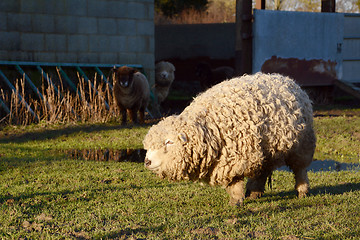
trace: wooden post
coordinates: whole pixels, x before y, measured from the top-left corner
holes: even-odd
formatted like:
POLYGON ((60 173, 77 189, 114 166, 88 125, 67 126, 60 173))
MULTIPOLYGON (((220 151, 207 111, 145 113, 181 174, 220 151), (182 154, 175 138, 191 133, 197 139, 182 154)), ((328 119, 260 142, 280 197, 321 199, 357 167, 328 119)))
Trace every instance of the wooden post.
POLYGON ((236 62, 235 60, 236 68, 236 74, 241 75, 246 73, 251 74, 252 72, 252 0, 237 0, 236 3, 236 44, 235 48, 236 62))
POLYGON ((321 12, 336 12, 336 1, 334 0, 321 0, 321 12))
POLYGON ((257 9, 265 9, 266 1, 264 0, 256 0, 255 7, 257 9))
POLYGON ((236 75, 241 75, 241 68, 242 58, 241 54, 242 50, 241 33, 241 27, 242 23, 241 19, 242 5, 242 0, 236 0, 236 16, 235 31, 236 29, 235 37, 236 41, 235 46, 235 71, 236 75))

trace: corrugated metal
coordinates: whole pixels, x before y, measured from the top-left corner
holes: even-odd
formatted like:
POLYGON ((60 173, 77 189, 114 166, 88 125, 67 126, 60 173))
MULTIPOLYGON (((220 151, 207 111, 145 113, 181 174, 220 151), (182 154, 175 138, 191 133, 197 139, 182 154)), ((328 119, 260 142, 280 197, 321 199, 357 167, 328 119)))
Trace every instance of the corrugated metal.
MULTIPOLYGON (((356 33, 360 33, 360 22, 359 17, 360 19, 360 14, 353 14, 348 13, 344 14, 344 36, 351 36, 355 34, 356 33)), ((359 36, 359 35, 360 34, 356 35, 359 36)))
MULTIPOLYGON (((360 83, 360 14, 326 13, 292 12, 257 10, 255 11, 254 32, 254 45, 253 68, 254 72, 262 70, 266 67, 267 71, 283 69, 285 65, 291 66, 284 72, 290 74, 295 72, 308 71, 309 74, 302 79, 298 77, 302 85, 325 85, 332 84, 332 79, 323 78, 321 84, 317 81, 309 79, 311 75, 311 69, 319 69, 320 65, 325 67, 324 73, 333 76, 333 69, 334 63, 336 73, 335 78, 339 80, 355 83, 360 83), (314 66, 309 63, 319 62, 318 66, 314 66), (294 60, 301 65, 294 67, 294 60), (324 63, 329 63, 328 65, 324 65, 324 63)), ((318 71, 313 76, 319 80, 318 71)))
POLYGON ((344 15, 339 13, 288 12, 281 11, 255 10, 254 26, 254 40, 253 72, 261 71, 259 70, 270 72, 278 72, 289 75, 299 82, 302 86, 318 86, 331 85, 335 79, 341 77, 342 69, 342 56, 344 15), (286 65, 286 69, 282 68, 286 65))
POLYGON ((343 56, 343 75, 341 80, 344 80, 350 82, 356 83, 360 83, 360 14, 344 14, 344 33, 343 56))
POLYGON ((360 83, 360 61, 344 61, 343 64, 343 78, 340 80, 342 80, 355 83, 360 83))

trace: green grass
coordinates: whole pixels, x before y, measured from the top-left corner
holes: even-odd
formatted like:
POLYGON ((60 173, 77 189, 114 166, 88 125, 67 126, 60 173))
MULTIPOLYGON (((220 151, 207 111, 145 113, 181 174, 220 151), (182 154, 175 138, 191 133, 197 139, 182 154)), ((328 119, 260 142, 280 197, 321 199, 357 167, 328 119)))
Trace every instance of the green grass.
POLYGON ((319 159, 330 159, 342 162, 351 162, 360 163, 360 117, 356 116, 350 117, 343 116, 341 117, 320 117, 315 119, 315 126, 317 137, 317 145, 316 152, 314 158, 319 159))
MULTIPOLYGON (((360 233, 360 227, 358 223, 360 216, 360 171, 309 172, 311 187, 310 196, 304 199, 297 199, 293 188, 294 182, 292 174, 283 170, 274 172, 272 189, 267 189, 263 198, 251 201, 246 199, 244 206, 238 208, 229 206, 226 191, 220 187, 211 187, 197 183, 185 182, 171 182, 159 179, 144 167, 142 163, 122 162, 106 162, 71 159, 59 150, 73 149, 108 148, 117 149, 142 147, 141 142, 149 127, 124 128, 111 124, 99 124, 95 125, 69 125, 47 126, 36 125, 25 127, 7 127, 0 132, 0 239, 189 239, 356 239, 360 233)), ((358 136, 360 124, 360 117, 343 117, 331 118, 315 118, 318 143, 315 159, 332 159, 342 162, 359 162, 359 152, 360 140, 358 136)))

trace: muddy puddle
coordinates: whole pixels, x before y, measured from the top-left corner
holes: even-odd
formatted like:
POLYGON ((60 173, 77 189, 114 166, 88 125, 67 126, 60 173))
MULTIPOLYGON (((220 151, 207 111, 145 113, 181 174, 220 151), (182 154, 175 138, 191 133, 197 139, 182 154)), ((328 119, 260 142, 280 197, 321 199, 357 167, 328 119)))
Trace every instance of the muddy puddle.
POLYGON ((83 150, 75 149, 65 150, 65 154, 69 157, 73 159, 77 159, 95 161, 105 161, 128 162, 144 162, 145 156, 147 151, 143 149, 124 149, 120 150, 108 149, 81 149, 83 150))
MULTIPOLYGON (((132 162, 143 163, 146 155, 146 150, 142 149, 123 149, 119 150, 111 149, 81 149, 83 150, 75 149, 65 150, 65 153, 69 158, 93 161, 105 161, 128 162, 132 162)), ((344 163, 333 160, 314 160, 308 168, 309 171, 317 172, 320 171, 332 171, 355 170, 360 171, 360 164, 356 163, 344 163)), ((288 167, 284 166, 278 169, 279 170, 291 171, 288 167)))
MULTIPOLYGON (((306 169, 309 171, 317 172, 322 171, 342 171, 351 170, 360 171, 360 164, 356 163, 349 163, 337 162, 339 161, 324 159, 326 160, 317 160, 313 161, 309 167, 306 169)), ((284 166, 278 169, 279 170, 291 171, 288 167, 284 166)))

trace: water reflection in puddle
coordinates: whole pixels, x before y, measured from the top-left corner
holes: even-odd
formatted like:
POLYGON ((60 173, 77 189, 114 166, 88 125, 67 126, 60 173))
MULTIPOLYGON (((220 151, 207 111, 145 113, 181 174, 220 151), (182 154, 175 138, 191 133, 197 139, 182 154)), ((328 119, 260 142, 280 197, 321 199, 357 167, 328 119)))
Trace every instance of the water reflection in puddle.
POLYGON ((95 161, 105 161, 128 162, 144 162, 145 156, 146 154, 146 150, 142 149, 124 149, 120 150, 108 149, 84 149, 80 150, 76 149, 71 149, 66 151, 66 155, 71 158, 74 159, 88 160, 95 161))
MULTIPOLYGON (((317 172, 322 171, 337 171, 354 170, 359 171, 360 169, 360 164, 356 163, 347 163, 339 162, 334 160, 330 160, 326 159, 327 160, 317 160, 313 161, 311 165, 306 169, 309 171, 317 172)), ((283 170, 290 171, 290 169, 288 167, 284 166, 278 169, 279 170, 283 170)))
MULTIPOLYGON (((111 149, 84 149, 80 150, 76 149, 71 149, 66 151, 67 156, 73 159, 77 159, 95 161, 105 161, 128 162, 134 162, 141 163, 145 161, 146 150, 142 149, 123 149, 119 150, 111 149)), ((309 166, 308 170, 313 172, 326 171, 358 170, 359 172, 360 168, 360 164, 356 163, 346 163, 338 162, 334 160, 316 160, 309 166)), ((278 169, 279 170, 291 171, 288 167, 284 166, 278 169)))

